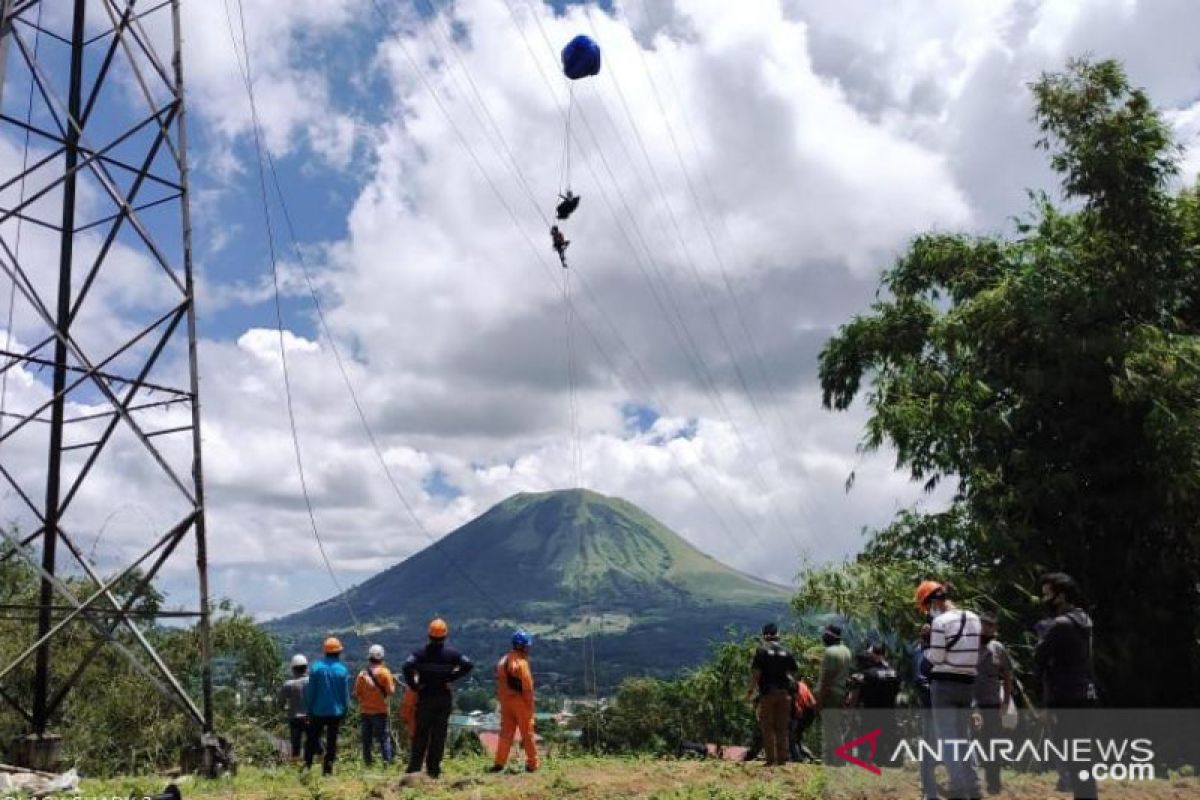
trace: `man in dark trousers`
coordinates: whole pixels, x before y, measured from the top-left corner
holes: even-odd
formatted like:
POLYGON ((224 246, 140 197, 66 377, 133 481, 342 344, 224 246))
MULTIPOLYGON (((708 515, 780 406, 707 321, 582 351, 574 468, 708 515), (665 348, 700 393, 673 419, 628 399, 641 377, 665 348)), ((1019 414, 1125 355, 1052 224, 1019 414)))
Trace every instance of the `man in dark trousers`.
POLYGON ((303 756, 304 736, 309 724, 307 709, 304 698, 305 688, 309 680, 307 658, 301 654, 295 654, 291 661, 292 678, 284 683, 280 688, 277 696, 279 705, 287 712, 290 738, 290 751, 292 760, 297 761, 303 756))
POLYGON ((762 632, 762 644, 755 653, 751 667, 752 680, 746 696, 751 697, 758 693, 759 722, 762 734, 767 766, 781 766, 787 763, 789 756, 789 734, 795 687, 795 676, 798 671, 798 665, 794 657, 780 644, 777 626, 772 622, 764 626, 762 632))
POLYGON ((937 763, 930 751, 937 743, 932 716, 931 681, 932 664, 926 657, 926 652, 930 645, 931 633, 931 624, 925 623, 920 630, 918 640, 913 646, 912 678, 920 714, 920 730, 919 771, 922 796, 923 800, 937 800, 938 794, 935 771, 937 763))
POLYGON ((311 767, 320 743, 324 738, 324 750, 322 766, 323 775, 331 775, 337 758, 337 747, 340 728, 349 708, 350 680, 349 672, 340 659, 344 648, 336 637, 328 637, 323 644, 324 657, 312 667, 309 680, 304 689, 305 705, 309 715, 309 725, 304 754, 305 768, 311 767))
POLYGON ((426 646, 411 653, 403 665, 403 677, 409 690, 417 693, 416 720, 407 773, 420 773, 424 764, 427 775, 435 779, 440 776, 452 703, 451 684, 469 674, 473 668, 472 662, 463 654, 447 645, 448 626, 441 618, 432 620, 428 629, 429 642, 426 646))
MULTIPOLYGON (((987 612, 980 615, 981 625, 981 644, 974 693, 975 712, 974 721, 978 740, 990 750, 992 741, 1004 738, 1002 715, 1013 695, 1013 664, 1007 650, 997 637, 997 619, 995 614, 987 612)), ((983 763, 987 793, 993 795, 1001 793, 1001 760, 989 759, 983 763)))
MULTIPOLYGON (((1052 617, 1034 652, 1035 671, 1042 685, 1042 702, 1052 715, 1054 737, 1059 740, 1086 739, 1089 734, 1086 723, 1081 717, 1086 709, 1094 707, 1097 700, 1092 667, 1092 648, 1093 626, 1091 618, 1079 605, 1081 599, 1078 586, 1071 577, 1063 573, 1052 573, 1043 576, 1040 582, 1042 600, 1052 617)), ((1067 772, 1075 800, 1096 800, 1097 788, 1088 763, 1076 760, 1068 764, 1067 772)))
MULTIPOLYGON (((900 688, 898 672, 887 662, 884 644, 875 642, 862 655, 862 670, 852 677, 852 688, 848 704, 852 708, 859 708, 874 712, 894 712, 900 688)), ((877 762, 883 765, 892 766, 891 757, 895 752, 898 729, 894 716, 880 714, 872 719, 872 723, 879 721, 881 732, 877 740, 877 762)))

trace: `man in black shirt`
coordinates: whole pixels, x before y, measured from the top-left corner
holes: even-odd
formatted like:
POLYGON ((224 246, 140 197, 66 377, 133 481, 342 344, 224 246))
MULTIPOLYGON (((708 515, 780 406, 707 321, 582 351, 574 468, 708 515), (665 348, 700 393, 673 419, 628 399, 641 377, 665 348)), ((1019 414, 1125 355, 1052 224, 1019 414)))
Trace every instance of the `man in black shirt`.
MULTIPOLYGON (((1080 593, 1076 582, 1063 572, 1044 575, 1040 581, 1043 605, 1053 615, 1034 651, 1035 672, 1042 683, 1042 703, 1051 712, 1055 737, 1062 740, 1087 739, 1088 733, 1082 709, 1093 707, 1097 700, 1092 667, 1092 647, 1093 625, 1089 614, 1079 607, 1080 593)), ((1064 773, 1077 800, 1094 800, 1097 796, 1097 788, 1088 761, 1074 760, 1066 765, 1064 773)), ((1072 750, 1078 757, 1079 751, 1072 750)))
MULTIPOLYGON (((850 706, 876 712, 894 710, 900 687, 898 672, 887 662, 884 646, 880 643, 874 643, 862 656, 863 669, 852 678, 854 686, 850 700, 850 706)), ((875 714, 872 718, 872 723, 879 720, 881 732, 877 742, 877 761, 882 764, 891 765, 891 757, 895 750, 898 728, 894 717, 882 718, 889 715, 875 714)))
POLYGON ((428 776, 437 779, 440 775, 452 703, 451 684, 471 672, 473 664, 465 655, 446 645, 448 626, 442 619, 434 619, 429 626, 429 642, 425 647, 412 652, 403 665, 403 677, 410 691, 417 692, 416 720, 407 773, 419 773, 424 763, 428 776))
POLYGON ((794 657, 780 644, 777 626, 772 623, 764 626, 762 633, 763 644, 757 649, 751 665, 752 681, 746 697, 751 697, 758 691, 759 721, 762 734, 767 766, 781 766, 787 763, 789 755, 789 731, 795 686, 795 675, 798 671, 798 665, 794 657))

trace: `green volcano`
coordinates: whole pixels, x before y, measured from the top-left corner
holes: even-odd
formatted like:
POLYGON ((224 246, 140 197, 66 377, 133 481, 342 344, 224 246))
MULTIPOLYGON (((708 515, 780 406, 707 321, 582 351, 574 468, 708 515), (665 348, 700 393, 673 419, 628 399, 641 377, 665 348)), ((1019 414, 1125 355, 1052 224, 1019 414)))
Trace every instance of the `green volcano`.
POLYGON ((521 625, 537 634, 536 655, 540 672, 564 689, 578 688, 583 671, 583 636, 591 635, 600 684, 612 685, 628 674, 671 674, 702 661, 712 640, 725 638, 730 627, 744 632, 785 614, 789 589, 738 572, 706 555, 633 504, 584 490, 514 495, 424 550, 348 591, 348 599, 364 626, 363 640, 354 635, 342 598, 333 598, 267 625, 287 646, 311 649, 327 632, 342 634, 352 655, 365 646, 364 639, 383 644, 397 656, 422 643, 426 621, 438 615, 450 622, 452 641, 482 662, 503 651, 513 626, 521 625))

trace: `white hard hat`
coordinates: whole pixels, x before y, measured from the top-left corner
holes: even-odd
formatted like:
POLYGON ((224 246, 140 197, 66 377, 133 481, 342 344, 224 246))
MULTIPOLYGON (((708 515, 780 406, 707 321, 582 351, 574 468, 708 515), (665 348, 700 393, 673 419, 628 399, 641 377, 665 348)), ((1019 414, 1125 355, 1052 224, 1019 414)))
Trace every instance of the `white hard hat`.
POLYGON ((308 667, 308 660, 303 654, 295 654, 291 660, 291 665, 293 668, 300 667, 308 667))
POLYGON ((368 651, 368 658, 372 660, 382 661, 385 655, 384 648, 380 645, 376 644, 371 646, 368 651))

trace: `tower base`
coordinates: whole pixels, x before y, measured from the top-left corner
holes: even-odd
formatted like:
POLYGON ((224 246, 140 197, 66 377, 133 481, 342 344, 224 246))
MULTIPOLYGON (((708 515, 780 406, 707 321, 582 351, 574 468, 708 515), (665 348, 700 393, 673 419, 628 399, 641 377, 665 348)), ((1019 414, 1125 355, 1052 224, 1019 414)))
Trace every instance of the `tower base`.
POLYGON ((55 734, 29 734, 13 738, 11 745, 11 756, 15 766, 32 771, 57 774, 62 768, 62 738, 55 734))
POLYGON ((231 743, 227 739, 211 734, 204 734, 197 743, 185 746, 181 754, 181 769, 184 774, 196 774, 209 778, 216 778, 226 774, 236 774, 237 766, 231 743))

